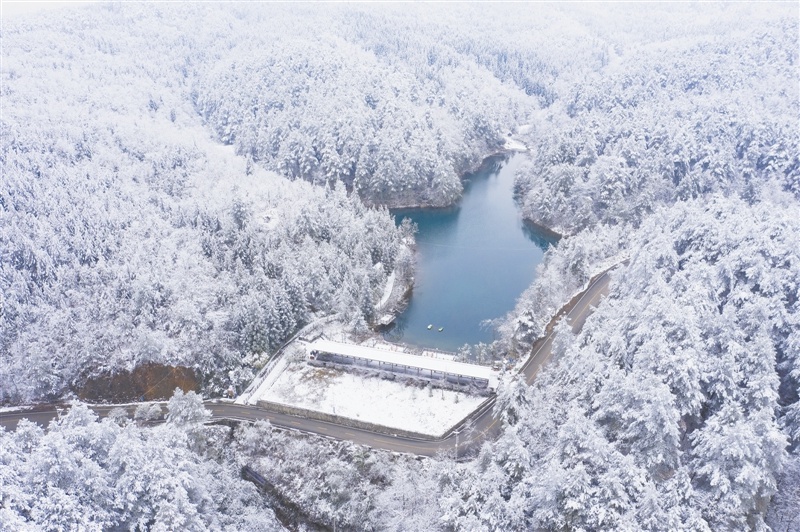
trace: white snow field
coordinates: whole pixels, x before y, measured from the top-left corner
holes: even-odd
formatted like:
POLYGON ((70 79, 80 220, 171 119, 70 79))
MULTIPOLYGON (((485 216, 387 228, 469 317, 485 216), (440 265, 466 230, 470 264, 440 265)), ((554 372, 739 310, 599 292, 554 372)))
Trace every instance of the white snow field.
POLYGON ((478 407, 487 398, 464 393, 434 388, 428 390, 423 383, 410 384, 382 379, 378 377, 366 377, 335 369, 310 366, 304 361, 292 361, 267 389, 261 388, 251 400, 264 400, 337 415, 390 427, 436 436, 440 435, 478 407))
POLYGON ((529 150, 528 146, 521 141, 517 139, 512 137, 505 138, 504 147, 507 151, 525 152, 529 150))

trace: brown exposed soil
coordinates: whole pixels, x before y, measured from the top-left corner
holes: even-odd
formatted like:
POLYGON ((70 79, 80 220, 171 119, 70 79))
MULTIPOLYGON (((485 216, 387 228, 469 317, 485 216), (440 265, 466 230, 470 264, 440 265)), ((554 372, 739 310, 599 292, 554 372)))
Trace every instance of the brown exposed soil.
POLYGON ((124 371, 90 378, 74 391, 81 400, 93 403, 106 402, 121 402, 150 401, 167 399, 172 396, 175 388, 180 388, 184 391, 199 391, 199 381, 194 371, 190 368, 178 366, 169 366, 153 363, 139 365, 132 372, 124 371))

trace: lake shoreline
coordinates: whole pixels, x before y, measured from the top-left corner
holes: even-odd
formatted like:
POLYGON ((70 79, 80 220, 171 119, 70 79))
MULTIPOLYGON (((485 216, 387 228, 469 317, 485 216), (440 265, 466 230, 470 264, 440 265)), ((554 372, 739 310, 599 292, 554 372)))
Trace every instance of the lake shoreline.
MULTIPOLYGON (((416 279, 412 277, 405 284, 402 296, 398 298, 392 298, 392 304, 382 308, 381 315, 385 316, 392 315, 392 322, 375 323, 371 328, 374 332, 381 335, 388 333, 397 325, 397 321, 408 308, 411 302, 416 284, 416 279)), ((534 222, 522 216, 522 229, 534 243, 541 247, 555 244, 563 238, 562 234, 546 226, 534 222)), ((402 218, 406 214, 418 213, 423 212, 428 213, 455 214, 461 209, 464 198, 463 193, 456 202, 446 206, 424 205, 418 205, 395 207, 387 207, 390 215, 402 218)), ((511 157, 525 153, 518 150, 503 149, 485 156, 476 169, 461 176, 461 181, 466 192, 472 176, 484 172, 491 171, 492 165, 500 161, 508 161, 511 157)), ((414 245, 410 246, 414 257, 415 271, 420 263, 419 248, 415 239, 414 245)), ((515 201, 515 207, 519 213, 519 204, 515 201)))
POLYGON ((524 225, 534 231, 541 234, 548 239, 550 239, 558 241, 565 237, 564 235, 548 227, 538 223, 534 222, 527 218, 522 217, 522 220, 524 225))
MULTIPOLYGON (((416 204, 394 206, 382 205, 389 210, 390 214, 395 215, 395 211, 414 210, 422 210, 440 212, 455 211, 459 209, 463 198, 463 192, 458 200, 448 205, 416 204)), ((507 149, 502 149, 484 157, 481 162, 475 170, 464 173, 460 178, 462 185, 466 185, 469 181, 470 176, 486 170, 490 165, 492 160, 502 157, 509 157, 521 153, 526 153, 517 150, 507 149)), ((545 237, 547 239, 556 240, 561 240, 565 235, 549 227, 533 221, 523 215, 522 220, 524 225, 545 237)))
POLYGON ((513 195, 513 184, 517 170, 525 158, 519 151, 502 151, 484 158, 478 171, 463 176, 465 187, 461 202, 445 207, 420 206, 413 208, 389 208, 397 224, 406 217, 418 225, 414 249, 415 277, 410 291, 403 300, 404 311, 399 305, 394 311, 394 327, 383 333, 386 340, 454 352, 465 344, 490 343, 494 334, 484 324, 504 315, 535 278, 535 267, 542 259, 548 247, 557 243, 561 236, 548 228, 527 223, 520 215, 520 208, 513 195))

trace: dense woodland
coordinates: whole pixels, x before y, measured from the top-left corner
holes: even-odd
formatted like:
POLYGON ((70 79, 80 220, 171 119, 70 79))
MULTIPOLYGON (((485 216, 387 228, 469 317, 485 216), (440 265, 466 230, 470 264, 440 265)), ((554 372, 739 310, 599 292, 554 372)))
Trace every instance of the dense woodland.
POLYGON ((235 462, 218 459, 225 453, 228 436, 226 428, 203 427, 202 423, 207 417, 199 396, 191 392, 186 395, 179 393, 171 399, 166 412, 167 423, 149 427, 146 421, 162 414, 159 407, 141 406, 133 420, 121 408, 102 421, 84 405, 76 404, 62 417, 45 430, 24 420, 14 433, 0 431, 0 476, 1 486, 0 529, 20 531, 49 530, 233 530, 276 531, 284 529, 252 483, 241 480, 235 462))
POLYGON ((769 202, 748 203, 719 195, 700 201, 681 202, 648 218, 629 239, 630 262, 615 272, 612 291, 576 338, 568 329, 561 331, 555 361, 530 389, 514 383, 504 397, 508 428, 498 442, 484 448, 486 470, 475 474, 492 480, 477 493, 468 492, 459 517, 469 527, 489 516, 504 529, 526 528, 739 530, 764 528, 763 516, 790 448, 796 444, 798 432, 797 402, 800 325, 797 295, 800 291, 800 258, 797 247, 798 224, 796 198, 776 191, 769 202), (533 512, 528 513, 490 498, 498 492, 533 512))
POLYGON ((458 465, 448 455, 422 461, 279 431, 264 423, 234 428, 201 425, 205 417, 195 395, 174 397, 165 425, 149 428, 145 406, 132 421, 119 414, 100 422, 80 404, 45 431, 26 423, 14 433, 0 432, 0 529, 139 528, 166 529, 281 529, 272 511, 301 523, 356 530, 797 530, 800 486, 800 168, 797 14, 792 4, 670 5, 339 6, 116 4, 64 11, 55 16, 4 21, 0 146, 0 403, 15 404, 62 398, 89 376, 151 361, 189 366, 203 376, 206 395, 243 385, 274 348, 305 323, 336 312, 353 331, 367 327, 391 271, 412 275, 411 227, 395 226, 385 206, 451 204, 460 198, 460 174, 474 167, 520 125, 531 152, 515 183, 523 216, 567 235, 547 255, 535 281, 499 327, 498 342, 481 350, 522 358, 555 312, 601 270, 616 264, 609 293, 577 337, 561 325, 554 360, 530 388, 510 378, 499 394, 504 433, 458 465), (237 477, 245 463, 267 478, 273 489, 264 496, 237 477))
POLYGON ((348 196, 341 185, 326 188, 291 182, 268 173, 210 141, 190 103, 184 72, 170 69, 173 57, 154 50, 146 62, 139 54, 152 41, 171 46, 170 34, 160 35, 149 10, 117 12, 114 8, 63 22, 6 32, 4 47, 3 185, 0 189, 0 267, 2 282, 0 402, 25 402, 56 398, 93 373, 155 362, 194 367, 206 380, 206 391, 212 394, 247 382, 252 367, 301 326, 320 315, 342 312, 350 326, 362 328, 370 321, 388 275, 396 268, 410 275, 412 258, 401 243, 409 228, 397 229, 385 210, 366 209, 355 195, 348 196), (134 30, 123 50, 114 23, 127 24, 134 30), (49 35, 59 35, 59 62, 53 63, 49 35), (93 19, 98 31, 73 31, 76 25, 91 25, 93 19))
POLYGON ((762 184, 773 181, 800 198, 800 161, 798 157, 797 49, 782 46, 783 39, 797 32, 797 22, 785 18, 782 22, 738 29, 725 28, 726 35, 711 34, 697 39, 675 39, 643 45, 571 87, 560 101, 551 106, 529 135, 534 152, 526 168, 520 171, 516 184, 527 219, 570 233, 599 224, 636 224, 660 206, 720 192, 754 200, 762 184))

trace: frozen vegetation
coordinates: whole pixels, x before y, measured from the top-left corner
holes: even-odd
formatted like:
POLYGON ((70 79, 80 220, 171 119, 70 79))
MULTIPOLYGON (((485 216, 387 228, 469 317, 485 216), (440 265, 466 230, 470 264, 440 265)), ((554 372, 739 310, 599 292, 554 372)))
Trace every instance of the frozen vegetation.
MULTIPOLYGON (((720 192, 754 199, 762 183, 771 182, 799 196, 798 140, 797 47, 785 47, 790 42, 797 43, 797 16, 774 21, 768 18, 775 5, 754 16, 754 25, 710 25, 702 16, 689 27, 662 28, 663 40, 639 42, 600 71, 592 72, 565 91, 562 98, 544 111, 528 134, 533 154, 526 168, 520 170, 516 184, 526 218, 569 234, 601 224, 638 224, 660 206, 720 192), (694 26, 702 26, 702 34, 692 39, 685 35, 694 26)), ((620 35, 611 35, 609 48, 616 51, 620 35)))
POLYGON ((169 403, 166 423, 155 427, 143 425, 144 415, 134 422, 122 409, 102 421, 84 405, 74 404, 67 414, 44 429, 24 420, 14 433, 0 431, 0 529, 9 531, 60 530, 226 530, 276 531, 284 529, 254 486, 241 479, 235 462, 219 459, 229 454, 226 427, 205 427, 201 424, 207 416, 198 395, 176 395, 169 403))
POLYGON ((3 29, 4 83, 2 129, 2 186, 0 190, 0 351, 0 402, 26 402, 56 398, 95 373, 153 361, 192 367, 202 375, 208 394, 246 383, 252 366, 315 315, 342 312, 347 323, 362 330, 371 319, 389 275, 397 268, 410 273, 410 256, 401 243, 402 234, 384 210, 366 209, 355 195, 347 196, 343 186, 323 188, 279 178, 212 143, 190 101, 190 86, 197 82, 184 64, 205 56, 209 43, 185 42, 194 32, 170 32, 156 11, 141 6, 119 9, 112 6, 80 11, 30 27, 24 23, 3 29), (118 26, 131 28, 123 36, 118 26))
POLYGON ((118 417, 100 422, 80 406, 44 431, 26 423, 14 433, 0 432, 0 529, 279 529, 273 512, 296 523, 357 530, 796 530, 800 484, 800 186, 798 15, 793 4, 574 4, 369 6, 365 5, 117 4, 4 22, 0 145, 0 403, 15 404, 65 397, 89 376, 153 361, 195 368, 208 395, 246 383, 253 371, 284 339, 317 316, 337 313, 350 330, 365 331, 392 275, 412 276, 412 258, 403 244, 412 228, 395 227, 384 206, 452 204, 462 192, 458 176, 504 145, 510 131, 531 150, 515 184, 524 217, 567 234, 548 254, 536 280, 501 325, 491 353, 523 357, 553 314, 605 266, 627 260, 614 271, 610 293, 577 336, 560 329, 553 361, 530 388, 511 380, 498 393, 503 435, 475 450, 472 460, 414 459, 275 430, 267 424, 206 427, 195 397, 175 397, 168 423, 154 428, 118 417), (237 476, 245 463, 265 477, 271 487, 262 496, 237 476))

